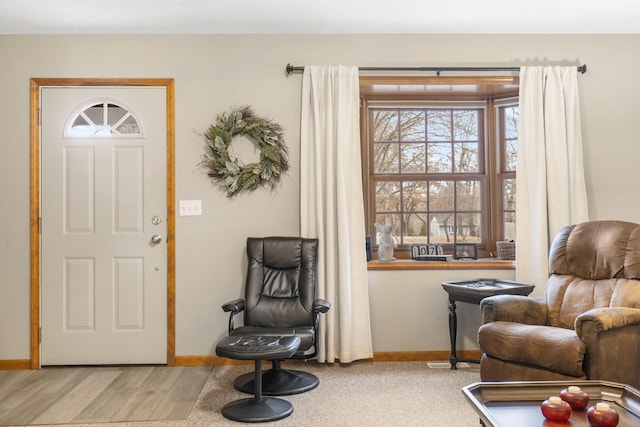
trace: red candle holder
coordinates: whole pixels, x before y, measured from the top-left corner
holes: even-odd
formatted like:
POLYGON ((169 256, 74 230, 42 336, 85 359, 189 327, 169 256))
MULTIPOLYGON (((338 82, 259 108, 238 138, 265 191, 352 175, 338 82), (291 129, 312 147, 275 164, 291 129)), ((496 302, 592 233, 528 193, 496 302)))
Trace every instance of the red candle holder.
POLYGON ((563 389, 560 393, 560 398, 571 406, 572 410, 585 410, 589 402, 589 397, 587 393, 582 390, 577 386, 570 386, 566 389, 563 389))
POLYGON ((590 407, 587 411, 587 419, 592 427, 614 427, 618 425, 619 420, 619 416, 615 410, 611 408, 609 404, 603 402, 599 402, 594 406, 590 407))
POLYGON ((546 400, 542 403, 541 408, 542 413, 547 420, 554 421, 567 421, 570 419, 572 412, 571 406, 566 402, 562 400, 559 396, 553 396, 546 400))

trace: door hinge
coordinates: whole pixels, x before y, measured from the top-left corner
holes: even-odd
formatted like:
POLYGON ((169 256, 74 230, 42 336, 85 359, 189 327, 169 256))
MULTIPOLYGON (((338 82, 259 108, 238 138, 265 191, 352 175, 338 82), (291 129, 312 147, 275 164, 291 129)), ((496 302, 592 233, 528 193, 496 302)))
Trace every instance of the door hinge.
POLYGON ((42 329, 43 328, 39 327, 38 332, 38 341, 40 345, 42 342, 42 329))
POLYGON ((41 110, 42 112, 41 108, 38 108, 38 125, 41 125, 41 110))
POLYGON ((38 220, 38 234, 41 234, 41 217, 39 217, 38 220))

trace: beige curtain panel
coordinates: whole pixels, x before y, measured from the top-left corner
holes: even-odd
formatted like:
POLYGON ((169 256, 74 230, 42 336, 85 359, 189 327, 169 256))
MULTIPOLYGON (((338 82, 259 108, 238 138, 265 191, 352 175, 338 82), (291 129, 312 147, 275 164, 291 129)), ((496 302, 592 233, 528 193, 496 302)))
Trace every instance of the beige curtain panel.
POLYGON ((373 357, 371 334, 365 244, 365 231, 362 186, 359 120, 359 80, 357 67, 331 66, 306 66, 303 75, 301 126, 301 185, 300 208, 302 237, 319 238, 318 271, 318 296, 333 304, 331 310, 321 318, 318 361, 332 363, 338 361, 344 363, 373 357))
POLYGON ((584 173, 577 76, 578 72, 575 66, 521 67, 519 101, 520 121, 516 186, 516 280, 530 282, 537 285, 534 293, 541 296, 549 276, 548 263, 549 246, 554 236, 565 226, 589 220, 588 205, 584 173))

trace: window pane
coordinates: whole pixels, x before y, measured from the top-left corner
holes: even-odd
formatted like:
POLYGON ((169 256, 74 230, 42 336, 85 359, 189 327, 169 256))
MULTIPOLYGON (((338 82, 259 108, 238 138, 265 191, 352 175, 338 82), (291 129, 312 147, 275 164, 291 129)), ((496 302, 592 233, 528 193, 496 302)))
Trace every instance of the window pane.
POLYGON ((424 173, 426 170, 426 162, 425 143, 400 143, 401 157, 401 169, 402 173, 424 173))
POLYGON ((404 216, 404 234, 402 237, 403 244, 410 244, 427 243, 427 215, 423 213, 419 214, 413 213, 406 213, 404 216))
POLYGON ((454 211, 454 181, 431 181, 429 184, 429 210, 433 212, 436 211, 454 211))
POLYGON ((438 244, 450 243, 453 241, 454 229, 454 215, 451 213, 444 213, 440 214, 430 214, 429 237, 429 243, 438 244))
POLYGON ((427 183, 424 181, 405 181, 403 184, 403 211, 408 212, 427 212, 427 183))
POLYGON ((398 141, 398 116, 397 111, 375 110, 373 116, 373 129, 374 141, 379 142, 398 141))
POLYGON ((515 171, 517 168, 517 159, 518 139, 513 139, 511 140, 505 140, 505 171, 515 171))
POLYGON ((121 121, 116 128, 117 132, 121 134, 139 134, 141 133, 138 122, 136 120, 129 112, 127 115, 121 119, 121 121))
POLYGON ((460 181, 456 182, 457 210, 460 211, 481 211, 481 186, 480 181, 470 180, 468 181, 460 181))
POLYGON ((454 149, 455 172, 478 172, 479 163, 478 162, 478 143, 453 143, 454 149))
POLYGON ((518 131, 519 121, 519 106, 511 106, 509 107, 502 107, 503 120, 504 124, 504 129, 501 130, 504 134, 504 149, 505 165, 503 165, 503 171, 515 171, 517 167, 518 131))
POLYGON ((402 141, 425 141, 425 116, 424 111, 403 111, 401 115, 400 132, 402 141))
POLYGON ((73 122, 69 133, 75 135, 89 135, 93 133, 93 122, 90 123, 90 119, 86 116, 82 115, 78 115, 78 116, 73 122))
POLYGON ((505 179, 502 181, 503 207, 503 223, 504 239, 511 240, 515 240, 515 229, 516 225, 515 221, 516 217, 515 215, 516 201, 516 179, 505 179))
POLYGON ((452 164, 452 147, 450 143, 428 143, 428 148, 427 171, 430 173, 450 173, 453 171, 452 164))
POLYGON ((518 138, 519 114, 519 106, 512 106, 508 107, 504 107, 505 133, 505 138, 510 139, 518 138))
POLYGON ((464 213, 456 215, 456 230, 457 228, 456 241, 458 242, 479 243, 481 240, 481 213, 464 213))
POLYGON ((399 156, 398 152, 399 148, 399 144, 389 143, 374 143, 374 173, 399 173, 399 156))
POLYGON ((504 179, 503 182, 503 209, 506 211, 515 211, 516 201, 516 179, 504 179))
POLYGON ((504 212, 504 239, 509 240, 515 240, 516 230, 516 216, 515 212, 504 212))
POLYGON ((451 110, 428 110, 427 115, 427 139, 430 141, 452 141, 451 116, 451 110))
POLYGON ((391 181, 389 182, 377 182, 376 185, 375 204, 377 212, 396 212, 400 211, 400 181, 391 181))
POLYGON ((478 110, 463 110, 461 111, 454 111, 453 118, 454 140, 459 141, 478 141, 478 110))
POLYGON ((113 126, 122 119, 124 115, 128 113, 128 111, 119 106, 111 104, 107 104, 107 125, 113 126))
POLYGON ((96 104, 84 110, 83 113, 89 118, 91 122, 97 125, 104 125, 104 115, 103 117, 104 103, 99 103, 101 104, 96 104))

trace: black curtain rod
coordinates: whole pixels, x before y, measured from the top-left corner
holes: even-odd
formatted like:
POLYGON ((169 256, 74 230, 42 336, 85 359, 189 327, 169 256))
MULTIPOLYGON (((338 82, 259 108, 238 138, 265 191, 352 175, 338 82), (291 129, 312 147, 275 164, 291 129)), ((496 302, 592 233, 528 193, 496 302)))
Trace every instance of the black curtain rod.
MULTIPOLYGON (((359 67, 359 71, 404 71, 427 72, 436 72, 438 76, 442 72, 506 72, 519 72, 521 67, 359 67)), ((304 66, 294 66, 288 63, 285 69, 287 75, 294 73, 302 73, 304 70, 304 66)), ((584 74, 587 70, 587 65, 585 64, 577 67, 578 72, 584 74)))

